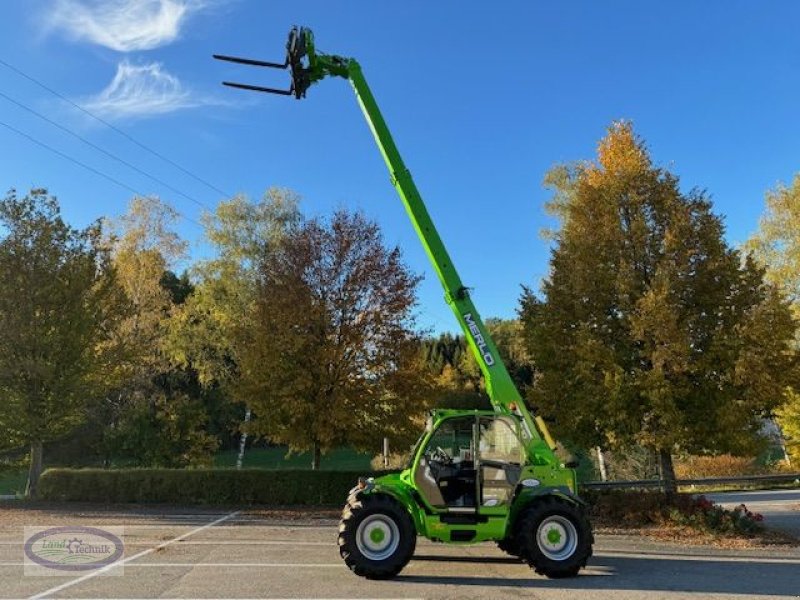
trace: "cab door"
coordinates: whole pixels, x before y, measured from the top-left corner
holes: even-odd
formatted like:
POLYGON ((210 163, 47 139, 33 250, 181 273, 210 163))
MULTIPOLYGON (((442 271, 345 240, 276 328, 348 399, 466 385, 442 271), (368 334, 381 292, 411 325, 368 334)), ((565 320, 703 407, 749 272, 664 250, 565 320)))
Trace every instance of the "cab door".
POLYGON ((414 475, 415 485, 431 507, 446 509, 452 512, 474 511, 477 505, 477 473, 475 464, 476 418, 473 414, 448 418, 441 422, 428 439, 418 461, 414 475))
MULTIPOLYGON (((481 416, 478 423, 478 446, 477 461, 479 506, 483 509, 490 509, 494 507, 508 507, 512 500, 515 489, 519 481, 522 468, 524 454, 519 421, 511 416, 481 416)), ((484 512, 495 512, 488 510, 484 512)))

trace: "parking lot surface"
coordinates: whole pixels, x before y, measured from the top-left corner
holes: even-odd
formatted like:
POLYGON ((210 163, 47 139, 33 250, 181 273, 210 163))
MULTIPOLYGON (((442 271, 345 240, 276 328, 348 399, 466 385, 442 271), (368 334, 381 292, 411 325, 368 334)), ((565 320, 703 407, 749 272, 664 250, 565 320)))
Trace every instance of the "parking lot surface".
POLYGON ((351 574, 338 558, 335 519, 286 519, 246 510, 205 510, 170 508, 73 508, 69 509, 0 507, 0 598, 442 598, 625 599, 686 598, 800 598, 800 549, 789 547, 748 550, 726 550, 659 542, 631 536, 599 535, 589 566, 576 579, 550 580, 535 575, 527 566, 501 553, 491 543, 456 548, 419 539, 415 557, 396 579, 389 581, 369 581, 351 574), (124 526, 125 555, 120 576, 72 573, 62 576, 26 576, 23 571, 23 527, 64 525, 124 526))

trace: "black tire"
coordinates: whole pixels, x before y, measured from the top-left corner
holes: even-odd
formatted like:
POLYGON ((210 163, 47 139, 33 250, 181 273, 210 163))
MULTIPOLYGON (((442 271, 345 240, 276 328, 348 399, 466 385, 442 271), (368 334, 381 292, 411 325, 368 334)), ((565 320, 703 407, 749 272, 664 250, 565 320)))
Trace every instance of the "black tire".
POLYGON ((522 556, 522 551, 516 539, 512 536, 496 542, 499 549, 512 557, 522 560, 525 560, 522 556))
POLYGON ((352 496, 344 507, 339 527, 338 541, 340 554, 345 563, 355 574, 370 579, 386 579, 394 577, 402 570, 412 557, 416 544, 416 530, 410 516, 403 506, 393 498, 384 494, 365 495, 359 499, 352 496))
POLYGON ((563 578, 576 576, 581 568, 585 567, 592 554, 592 547, 594 540, 591 526, 581 506, 557 496, 544 496, 529 507, 519 517, 516 539, 519 547, 523 549, 524 558, 536 573, 552 578, 563 578))

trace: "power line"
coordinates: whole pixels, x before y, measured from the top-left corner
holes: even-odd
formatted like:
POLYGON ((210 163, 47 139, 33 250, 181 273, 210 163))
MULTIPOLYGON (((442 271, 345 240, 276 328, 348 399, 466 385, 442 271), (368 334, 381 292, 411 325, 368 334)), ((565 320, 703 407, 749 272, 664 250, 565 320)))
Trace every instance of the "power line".
POLYGON ((76 138, 85 144, 157 183, 180 195, 199 206, 208 210, 213 211, 209 206, 188 195, 164 181, 152 175, 140 168, 97 145, 79 134, 9 96, 2 92, 0 92, 1 97, 63 131, 76 138))
POLYGON ((140 142, 124 131, 102 118, 71 100, 67 97, 38 80, 10 64, 4 60, 0 58, 0 64, 37 85, 43 89, 79 110, 90 117, 116 132, 134 144, 160 159, 166 162, 222 196, 226 198, 232 196, 229 194, 178 164, 162 154, 140 142))
MULTIPOLYGON (((51 146, 18 129, 7 123, 0 121, 0 126, 4 127, 37 145, 89 171, 127 190, 140 197, 148 197, 144 194, 125 183, 51 146)), ((176 210, 175 212, 184 219, 197 225, 202 228, 202 224, 176 210)))

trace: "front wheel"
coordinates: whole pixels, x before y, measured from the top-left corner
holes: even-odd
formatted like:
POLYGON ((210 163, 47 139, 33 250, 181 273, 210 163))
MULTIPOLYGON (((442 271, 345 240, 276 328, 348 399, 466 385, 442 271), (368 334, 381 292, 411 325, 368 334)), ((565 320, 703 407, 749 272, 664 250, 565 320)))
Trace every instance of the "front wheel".
POLYGON ((585 566, 592 553, 593 536, 590 524, 581 506, 556 496, 544 496, 521 515, 517 536, 518 544, 524 551, 523 556, 531 567, 539 574, 552 578, 562 578, 575 576, 585 566))
POLYGON ((366 495, 359 499, 352 497, 344 508, 340 522, 338 539, 340 555, 347 565, 355 574, 371 579, 385 579, 393 577, 401 571, 413 555, 416 543, 416 531, 412 521, 405 508, 392 497, 382 494, 366 495))

